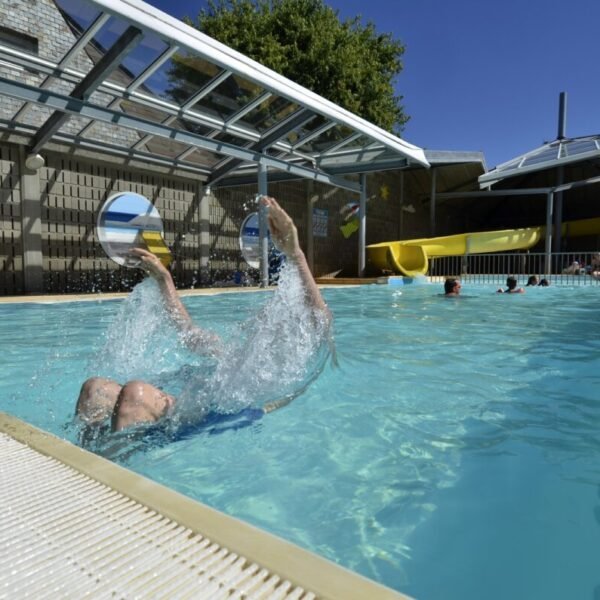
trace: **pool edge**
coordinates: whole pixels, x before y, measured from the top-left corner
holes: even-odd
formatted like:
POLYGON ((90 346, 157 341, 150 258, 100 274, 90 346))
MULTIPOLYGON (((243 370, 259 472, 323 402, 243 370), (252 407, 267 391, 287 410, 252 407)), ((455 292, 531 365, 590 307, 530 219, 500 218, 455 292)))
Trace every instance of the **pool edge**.
POLYGON ((43 455, 49 456, 172 520, 253 561, 285 579, 314 593, 321 598, 334 600, 409 600, 407 596, 351 571, 294 544, 233 517, 220 512, 57 437, 34 427, 4 412, 0 412, 0 431, 43 455))

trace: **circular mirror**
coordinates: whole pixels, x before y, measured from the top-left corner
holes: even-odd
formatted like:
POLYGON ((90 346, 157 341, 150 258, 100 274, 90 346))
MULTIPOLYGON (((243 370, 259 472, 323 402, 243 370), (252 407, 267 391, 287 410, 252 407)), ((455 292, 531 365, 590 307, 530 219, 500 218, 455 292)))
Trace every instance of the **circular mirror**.
POLYGON ((257 211, 248 215, 244 220, 240 229, 239 240, 240 249, 244 260, 251 268, 258 269, 260 262, 260 249, 259 226, 259 216, 257 211))
POLYGON ((112 195, 108 198, 100 210, 97 221, 97 234, 101 245, 108 257, 121 266, 130 267, 137 267, 140 263, 139 259, 129 254, 133 248, 141 247, 149 250, 154 253, 165 263, 165 256, 170 262, 170 253, 163 239, 163 225, 159 212, 146 197, 132 192, 123 192, 112 195))

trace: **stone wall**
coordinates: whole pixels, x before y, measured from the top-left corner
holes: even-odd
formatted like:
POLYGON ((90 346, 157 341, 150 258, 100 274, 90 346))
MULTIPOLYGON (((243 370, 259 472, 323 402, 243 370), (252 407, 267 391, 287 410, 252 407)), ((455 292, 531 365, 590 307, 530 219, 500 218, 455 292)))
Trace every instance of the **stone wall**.
MULTIPOLYGON (((19 43, 18 34, 24 34, 23 43, 35 42, 38 58, 52 63, 65 54, 77 39, 52 0, 15 0, 0 3, 0 26, 11 34, 3 36, 0 29, 0 42, 18 49, 19 43)), ((46 82, 46 76, 32 68, 24 68, 16 69, 0 63, 0 76, 36 87, 47 87, 51 90, 68 96, 76 85, 54 79, 46 82)), ((20 109, 19 122, 36 128, 41 126, 53 112, 45 107, 32 104, 26 104, 22 101, 4 97, 0 106, 0 118, 9 119, 20 109)), ((115 127, 110 124, 95 122, 88 131, 86 137, 93 140, 128 146, 139 140, 141 136, 135 132, 115 127)), ((89 72, 100 57, 98 50, 88 46, 74 55, 67 66, 83 75, 89 72)), ((90 123, 89 119, 72 116, 61 126, 59 131, 74 136, 90 123)), ((92 97, 94 103, 107 106, 115 99, 112 95, 95 91, 92 97)))

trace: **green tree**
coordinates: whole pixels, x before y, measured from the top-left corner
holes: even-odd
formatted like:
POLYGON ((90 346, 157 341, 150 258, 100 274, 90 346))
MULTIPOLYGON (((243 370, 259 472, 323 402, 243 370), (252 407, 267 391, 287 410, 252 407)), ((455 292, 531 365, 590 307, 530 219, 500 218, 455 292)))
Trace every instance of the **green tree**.
POLYGON ((403 45, 389 34, 378 34, 372 23, 363 24, 360 16, 341 22, 337 12, 319 0, 209 0, 207 8, 200 11, 195 22, 186 17, 188 24, 288 78, 386 130, 399 134, 408 119, 401 104, 402 96, 394 94, 394 81, 402 69, 403 45))

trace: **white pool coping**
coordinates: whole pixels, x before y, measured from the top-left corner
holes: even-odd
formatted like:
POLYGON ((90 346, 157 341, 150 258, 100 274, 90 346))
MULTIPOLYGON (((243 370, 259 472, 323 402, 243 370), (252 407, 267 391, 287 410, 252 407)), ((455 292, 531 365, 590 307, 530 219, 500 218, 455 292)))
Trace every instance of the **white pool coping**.
POLYGON ((31 426, 10 415, 0 412, 0 502, 3 517, 0 521, 0 596, 10 598, 24 597, 51 598, 111 597, 216 599, 220 598, 302 600, 321 598, 334 600, 401 600, 407 597, 288 542, 182 495, 94 454, 31 426))

